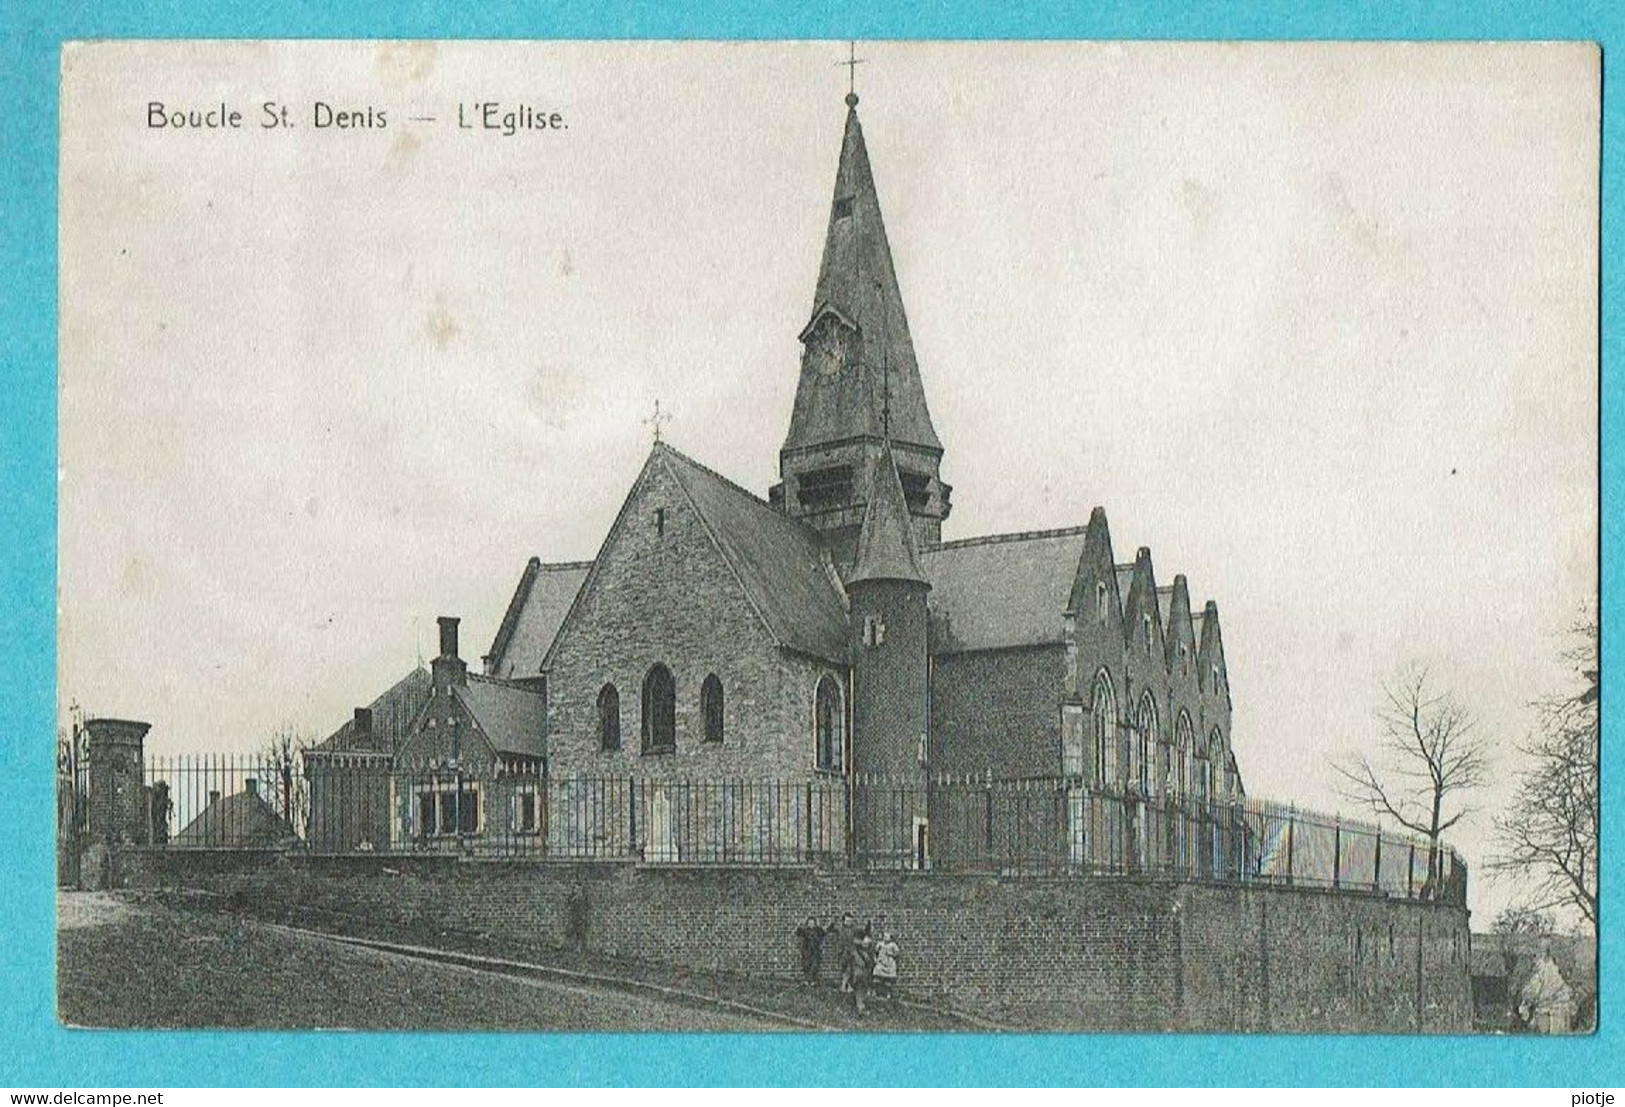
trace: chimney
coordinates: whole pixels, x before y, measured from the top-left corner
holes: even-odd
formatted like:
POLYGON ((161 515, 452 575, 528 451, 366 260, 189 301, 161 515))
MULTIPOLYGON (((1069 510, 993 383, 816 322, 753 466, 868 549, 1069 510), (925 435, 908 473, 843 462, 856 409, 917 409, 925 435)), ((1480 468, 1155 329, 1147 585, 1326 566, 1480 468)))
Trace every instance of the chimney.
POLYGON ((442 616, 437 619, 439 627, 440 645, 439 655, 432 661, 433 691, 436 696, 449 695, 452 687, 467 685, 467 665, 458 655, 458 617, 442 616))
POLYGON ((244 788, 245 792, 251 795, 258 795, 258 782, 256 778, 249 777, 244 779, 244 788))

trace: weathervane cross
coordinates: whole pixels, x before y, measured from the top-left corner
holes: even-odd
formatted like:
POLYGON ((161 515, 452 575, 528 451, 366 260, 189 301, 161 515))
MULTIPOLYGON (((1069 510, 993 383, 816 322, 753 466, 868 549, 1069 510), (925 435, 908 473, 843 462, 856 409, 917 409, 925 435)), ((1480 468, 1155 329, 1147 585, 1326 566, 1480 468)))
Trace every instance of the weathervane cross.
POLYGON ((836 67, 847 67, 849 71, 849 97, 855 97, 855 65, 866 63, 867 59, 857 58, 855 51, 855 41, 849 41, 849 56, 847 60, 834 63, 836 67))
POLYGON ((672 418, 670 410, 663 410, 660 402, 657 398, 651 415, 644 420, 644 424, 652 429, 653 441, 656 445, 662 442, 662 426, 672 418))

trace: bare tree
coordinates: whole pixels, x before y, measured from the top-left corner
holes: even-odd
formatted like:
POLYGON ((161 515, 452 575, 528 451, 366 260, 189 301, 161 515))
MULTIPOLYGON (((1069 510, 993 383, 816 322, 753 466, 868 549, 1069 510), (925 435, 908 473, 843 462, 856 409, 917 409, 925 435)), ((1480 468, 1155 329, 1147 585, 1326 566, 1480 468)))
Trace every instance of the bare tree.
POLYGON ((1527 906, 1536 911, 1557 910, 1578 915, 1595 939, 1597 927, 1597 869, 1599 822, 1598 626, 1594 616, 1584 617, 1573 629, 1576 643, 1562 655, 1573 665, 1578 680, 1575 690, 1538 701, 1539 729, 1520 750, 1529 765, 1519 777, 1517 794, 1503 815, 1496 820, 1496 853, 1489 862, 1492 870, 1522 879, 1527 906))
POLYGON ((1348 800, 1429 839, 1427 890, 1437 890, 1442 866, 1440 838, 1472 810, 1461 797, 1484 781, 1487 768, 1485 740, 1477 731, 1475 719, 1451 694, 1434 690, 1426 668, 1415 666, 1400 671, 1383 686, 1384 702, 1377 714, 1382 730, 1374 756, 1360 754, 1333 767, 1344 780, 1340 791, 1348 800))
POLYGON ((277 729, 260 753, 266 797, 278 814, 302 835, 308 811, 308 792, 302 764, 303 752, 311 743, 290 724, 285 723, 277 729))

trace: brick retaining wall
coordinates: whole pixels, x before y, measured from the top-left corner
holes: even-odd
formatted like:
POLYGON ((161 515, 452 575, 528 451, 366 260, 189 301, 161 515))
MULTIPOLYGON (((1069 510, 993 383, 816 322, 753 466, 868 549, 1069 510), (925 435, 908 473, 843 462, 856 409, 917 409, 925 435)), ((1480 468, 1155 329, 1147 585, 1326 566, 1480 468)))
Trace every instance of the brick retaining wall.
POLYGON ((810 912, 825 920, 845 909, 893 932, 901 946, 904 990, 997 1020, 1060 1029, 1092 1030, 1463 1031, 1470 1027, 1467 912, 1459 908, 1403 902, 1360 893, 1177 883, 1138 879, 1001 879, 993 876, 510 861, 463 861, 446 857, 355 856, 335 857, 125 848, 115 870, 124 886, 197 888, 234 896, 260 913, 320 912, 420 932, 427 926, 478 935, 509 945, 579 946, 595 953, 723 971, 791 976, 797 971, 793 931, 810 912))

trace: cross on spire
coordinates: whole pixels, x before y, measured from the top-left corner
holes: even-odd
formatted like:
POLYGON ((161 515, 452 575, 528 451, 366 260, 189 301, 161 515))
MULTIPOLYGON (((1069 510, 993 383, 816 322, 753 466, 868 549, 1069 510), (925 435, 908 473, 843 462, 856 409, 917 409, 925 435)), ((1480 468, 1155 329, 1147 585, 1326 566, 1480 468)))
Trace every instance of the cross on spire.
POLYGON ((858 64, 865 64, 867 59, 857 58, 855 51, 855 41, 849 41, 849 56, 847 60, 834 63, 836 67, 847 67, 849 71, 849 91, 846 98, 846 103, 850 106, 856 106, 858 98, 855 92, 855 69, 858 64))
POLYGON ((652 429, 653 442, 659 445, 662 441, 662 426, 671 420, 672 416, 669 410, 663 410, 660 401, 656 399, 652 413, 643 420, 644 425, 648 426, 652 429))

